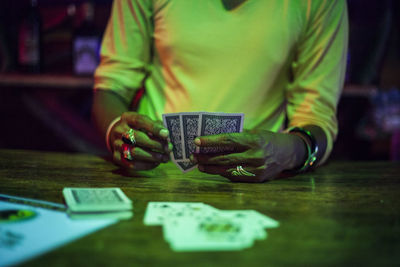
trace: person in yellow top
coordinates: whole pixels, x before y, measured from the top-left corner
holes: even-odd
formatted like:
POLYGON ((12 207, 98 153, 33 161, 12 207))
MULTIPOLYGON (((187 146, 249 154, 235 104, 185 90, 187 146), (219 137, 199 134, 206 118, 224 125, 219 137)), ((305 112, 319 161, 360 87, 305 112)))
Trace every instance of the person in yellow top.
POLYGON ((223 145, 235 147, 234 151, 221 155, 195 154, 192 158, 202 172, 221 175, 233 181, 259 182, 276 178, 282 173, 303 171, 322 164, 329 157, 337 132, 336 107, 343 86, 346 63, 348 36, 347 6, 344 0, 120 0, 114 0, 111 15, 103 39, 101 51, 101 62, 95 73, 93 120, 106 140, 116 163, 131 170, 149 170, 167 161, 171 146, 167 141, 168 133, 160 120, 163 113, 200 111, 238 113, 245 113, 244 131, 239 133, 197 137, 195 141, 196 145, 209 147, 223 145), (142 87, 146 89, 136 111, 129 111, 136 92, 142 87), (127 134, 136 141, 127 147, 123 137, 127 134))

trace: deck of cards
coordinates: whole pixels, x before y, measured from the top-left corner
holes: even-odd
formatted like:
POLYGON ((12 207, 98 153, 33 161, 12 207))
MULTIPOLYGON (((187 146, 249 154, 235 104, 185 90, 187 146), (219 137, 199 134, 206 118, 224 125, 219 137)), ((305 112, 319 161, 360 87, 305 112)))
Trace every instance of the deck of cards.
POLYGON ((164 239, 169 243, 172 250, 177 251, 221 251, 240 250, 251 247, 255 240, 261 240, 266 239, 267 233, 265 229, 279 227, 279 222, 268 217, 254 210, 219 210, 209 205, 197 202, 149 202, 144 217, 144 225, 161 225, 163 228, 164 239))
POLYGON ((190 171, 196 167, 196 164, 191 163, 189 158, 194 152, 199 153, 214 153, 223 152, 223 148, 205 148, 200 151, 198 147, 194 143, 194 139, 199 136, 215 135, 217 134, 242 132, 243 126, 244 114, 240 113, 222 113, 200 112, 185 112, 181 113, 175 113, 163 114, 163 121, 170 134, 169 138, 173 146, 173 150, 171 153, 171 160, 184 172, 190 171))
POLYGON ((68 208, 67 212, 71 218, 81 219, 92 218, 104 218, 127 219, 132 217, 132 202, 123 192, 120 188, 63 188, 63 194, 68 208))

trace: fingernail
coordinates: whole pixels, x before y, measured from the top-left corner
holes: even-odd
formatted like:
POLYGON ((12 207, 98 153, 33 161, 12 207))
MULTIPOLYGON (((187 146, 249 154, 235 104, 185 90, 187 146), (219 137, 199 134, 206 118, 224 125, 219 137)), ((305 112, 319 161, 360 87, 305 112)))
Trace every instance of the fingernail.
POLYGON ((166 138, 169 136, 169 131, 166 129, 161 129, 159 133, 160 136, 166 138))
POLYGON ((195 145, 200 146, 201 145, 201 141, 200 138, 195 138, 194 141, 195 145))

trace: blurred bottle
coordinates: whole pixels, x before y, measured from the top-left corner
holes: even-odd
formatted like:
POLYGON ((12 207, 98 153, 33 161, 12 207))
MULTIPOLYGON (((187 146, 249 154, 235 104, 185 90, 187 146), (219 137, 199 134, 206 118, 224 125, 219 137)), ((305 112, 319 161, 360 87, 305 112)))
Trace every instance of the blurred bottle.
POLYGON ((0 72, 5 72, 9 70, 12 64, 11 53, 10 49, 9 48, 9 44, 7 41, 7 34, 5 30, 4 29, 2 21, 0 21, 0 72))
POLYGON ((94 72, 99 62, 99 54, 101 39, 101 30, 97 28, 94 22, 94 17, 95 7, 93 1, 87 1, 82 4, 83 13, 84 15, 83 21, 79 27, 75 31, 73 39, 73 70, 76 75, 93 75, 94 72))
POLYGON ((38 0, 30 0, 30 5, 28 10, 25 16, 22 20, 19 28, 18 41, 18 59, 19 69, 24 72, 35 72, 37 73, 41 71, 42 55, 41 51, 42 31, 41 32, 42 23, 40 13, 38 7, 38 0))
POLYGON ((43 10, 42 16, 44 21, 43 26, 43 39, 42 46, 45 53, 45 57, 42 63, 42 71, 48 73, 56 73, 71 74, 72 70, 72 49, 74 29, 75 30, 78 20, 76 3, 71 3, 64 5, 56 5, 53 7, 43 10))

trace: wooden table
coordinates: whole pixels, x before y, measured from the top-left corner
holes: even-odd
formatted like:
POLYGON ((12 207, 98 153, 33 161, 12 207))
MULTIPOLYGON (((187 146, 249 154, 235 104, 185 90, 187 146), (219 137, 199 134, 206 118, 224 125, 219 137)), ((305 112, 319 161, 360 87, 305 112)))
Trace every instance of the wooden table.
POLYGON ((400 164, 387 162, 332 162, 311 173, 260 184, 232 183, 221 177, 202 174, 198 170, 183 175, 171 162, 150 172, 141 173, 133 177, 124 176, 112 163, 93 155, 7 150, 0 150, 0 193, 63 203, 61 190, 65 187, 120 187, 134 203, 134 217, 99 231, 28 262, 29 266, 224 266, 258 266, 313 265, 322 266, 347 265, 367 266, 400 265, 400 164), (161 227, 144 225, 142 221, 146 206, 149 201, 196 201, 206 203, 220 209, 254 209, 281 222, 281 227, 268 230, 268 239, 256 242, 252 248, 237 252, 203 252, 175 253, 163 239, 161 227))

